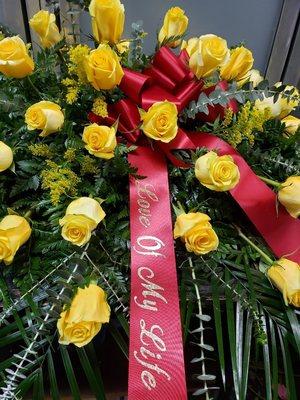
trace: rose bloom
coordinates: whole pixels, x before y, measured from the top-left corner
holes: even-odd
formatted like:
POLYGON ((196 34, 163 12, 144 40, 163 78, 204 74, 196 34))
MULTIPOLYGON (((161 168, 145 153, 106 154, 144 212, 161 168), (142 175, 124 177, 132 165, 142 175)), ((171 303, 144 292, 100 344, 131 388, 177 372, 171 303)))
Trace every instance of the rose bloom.
POLYGON ((175 239, 180 237, 186 247, 187 251, 192 252, 198 255, 208 254, 209 252, 217 249, 219 242, 218 237, 212 227, 210 223, 210 217, 207 215, 200 212, 194 213, 192 212, 187 214, 183 213, 177 217, 174 228, 174 237, 175 239))
MULTIPOLYGON (((182 36, 185 32, 187 28, 188 24, 188 18, 185 14, 184 10, 179 7, 171 7, 167 12, 164 18, 164 22, 158 36, 158 40, 160 44, 167 39, 174 36, 182 36)), ((181 40, 178 40, 167 44, 171 47, 176 47, 180 44, 181 40)))
POLYGON ((89 7, 89 11, 92 18, 92 27, 93 35, 97 42, 102 42, 106 41, 115 44, 119 41, 122 35, 124 27, 125 15, 124 5, 120 3, 120 0, 92 0, 89 7))
POLYGON ((241 86, 245 83, 247 82, 251 82, 252 83, 254 88, 258 86, 258 84, 264 80, 263 76, 260 74, 259 70, 255 69, 251 69, 245 76, 241 78, 239 82, 239 86, 241 86))
POLYGON ((152 139, 161 141, 167 143, 174 139, 178 132, 177 119, 178 112, 176 107, 174 103, 173 103, 166 100, 162 102, 156 102, 149 108, 147 112, 143 110, 140 110, 142 124, 141 128, 146 136, 152 139))
POLYGON ((62 237, 73 244, 79 246, 83 246, 90 240, 92 232, 105 217, 105 213, 98 201, 88 197, 82 197, 71 202, 67 208, 65 215, 59 222, 60 226, 62 226, 62 237))
POLYGON ((110 308, 106 300, 106 294, 103 289, 92 283, 83 289, 82 288, 78 288, 77 292, 71 303, 70 308, 64 311, 60 314, 60 318, 57 322, 57 326, 59 334, 59 343, 66 345, 72 343, 78 347, 82 347, 89 343, 93 338, 101 329, 103 323, 108 323, 110 318, 110 308))
POLYGON ((212 190, 219 191, 227 191, 232 189, 238 184, 240 177, 239 170, 232 157, 229 155, 218 156, 216 152, 211 151, 206 154, 198 158, 195 164, 195 175, 201 184, 208 188, 212 190))
POLYGON ((27 125, 27 130, 33 130, 37 129, 42 131, 40 134, 41 137, 45 137, 55 132, 59 131, 62 127, 64 123, 64 115, 59 105, 55 103, 48 101, 41 101, 34 104, 28 108, 25 114, 25 121, 27 125))
POLYGON ((269 278, 276 287, 281 291, 286 305, 290 304, 296 307, 300 307, 300 267, 298 263, 289 260, 285 258, 282 258, 277 261, 267 270, 267 274, 269 278))
POLYGON ((89 242, 92 232, 96 227, 94 221, 82 215, 66 215, 58 221, 61 227, 62 225, 62 231, 61 233, 63 238, 73 244, 78 246, 82 246, 89 242))
POLYGON ((13 153, 10 147, 4 143, 5 142, 0 141, 0 172, 2 172, 8 169, 12 165, 13 161, 13 153))
MULTIPOLYGON (((299 105, 299 101, 295 99, 288 101, 288 99, 283 97, 280 93, 278 99, 274 103, 274 96, 266 97, 262 100, 257 99, 255 102, 255 107, 262 111, 268 108, 273 118, 278 118, 282 119, 288 115, 299 105)), ((291 90, 294 88, 293 96, 299 96, 299 90, 290 85, 287 85, 283 92, 286 92, 291 90)), ((278 82, 274 85, 277 87, 281 86, 282 82, 278 82)))
POLYGON ((292 217, 296 218, 300 216, 300 176, 292 176, 288 178, 282 183, 278 192, 278 199, 281 204, 285 207, 288 212, 292 217))
POLYGON ((285 124, 285 132, 286 136, 291 136, 295 134, 299 128, 300 126, 300 119, 294 116, 290 115, 287 116, 280 121, 285 124))
POLYGON ((45 10, 41 10, 32 17, 29 22, 30 26, 38 35, 42 45, 45 49, 53 46, 61 40, 62 38, 59 32, 59 30, 56 24, 56 18, 54 14, 49 12, 45 10))
POLYGON ((89 153, 97 157, 105 159, 110 159, 114 157, 114 151, 117 145, 116 136, 116 131, 115 126, 109 127, 102 125, 98 125, 97 122, 85 127, 83 134, 83 140, 86 144, 85 148, 89 151, 89 153))
POLYGON ((187 42, 183 41, 182 49, 185 49, 190 57, 189 60, 189 66, 192 71, 196 76, 199 79, 203 77, 207 77, 211 75, 216 71, 218 67, 226 63, 229 58, 230 53, 227 44, 226 40, 213 34, 206 34, 208 35, 203 35, 198 38, 190 38, 187 42))
POLYGON ((6 265, 8 265, 12 263, 15 255, 18 250, 29 238, 31 234, 31 228, 29 224, 25 218, 21 216, 15 215, 7 215, 1 220, 0 225, 0 260, 3 260, 6 265))
POLYGON ((249 72, 253 65, 254 59, 251 51, 243 46, 241 46, 231 50, 229 60, 222 66, 220 70, 220 74, 221 78, 228 81, 235 80, 239 80, 243 78, 249 72))
POLYGON ((91 51, 85 60, 84 66, 87 76, 88 80, 97 91, 102 89, 107 90, 112 89, 118 85, 119 85, 121 81, 124 74, 123 70, 120 64, 119 58, 115 52, 111 49, 109 45, 105 44, 100 44, 97 49, 91 51))
POLYGON ((4 38, 0 42, 0 72, 1 72, 8 77, 19 78, 23 78, 32 73, 34 69, 34 63, 28 52, 28 50, 25 44, 21 38, 17 36, 4 38))

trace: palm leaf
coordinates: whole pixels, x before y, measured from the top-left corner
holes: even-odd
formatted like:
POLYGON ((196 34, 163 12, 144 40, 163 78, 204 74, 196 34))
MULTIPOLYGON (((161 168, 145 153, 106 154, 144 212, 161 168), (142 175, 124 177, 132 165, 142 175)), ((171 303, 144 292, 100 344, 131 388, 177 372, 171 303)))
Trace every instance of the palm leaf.
MULTIPOLYGON (((237 365, 236 342, 236 331, 235 327, 234 308, 234 304, 232 298, 232 293, 226 285, 225 292, 226 309, 227 321, 227 326, 229 341, 230 352, 233 375, 234 387, 237 400, 240 400, 240 385, 238 369, 237 365)), ((230 275, 228 269, 226 269, 225 274, 225 282, 229 284, 230 275)))
POLYGON ((94 368, 94 364, 93 367, 90 362, 86 352, 84 348, 76 348, 77 354, 79 358, 82 367, 85 373, 86 377, 93 392, 98 400, 105 400, 105 395, 103 387, 101 384, 102 380, 100 375, 100 380, 94 368))
POLYGON ((275 328, 274 329, 274 324, 271 318, 269 318, 269 323, 271 340, 272 352, 272 382, 273 396, 273 400, 277 400, 278 398, 278 361, 277 344, 275 328))
POLYGON ((224 348, 223 337, 223 330, 221 312, 221 307, 219 287, 217 281, 216 277, 213 276, 211 280, 212 286, 212 292, 213 306, 214 316, 215 330, 217 342, 218 356, 221 373, 224 390, 226 385, 225 362, 224 348))
POLYGON ((72 395, 74 400, 81 400, 80 391, 77 383, 77 379, 75 375, 71 360, 66 346, 62 345, 60 345, 60 350, 66 374, 68 380, 72 395))
POLYGON ((297 400, 296 387, 295 388, 294 374, 289 348, 289 343, 287 338, 286 331, 282 328, 278 327, 278 331, 279 339, 281 347, 283 360, 283 364, 285 373, 285 381, 288 393, 288 399, 291 400, 297 400))
POLYGON ((48 372, 50 384, 50 391, 51 399, 55 400, 59 400, 60 398, 58 386, 56 376, 55 368, 54 364, 51 349, 47 354, 47 360, 48 372))

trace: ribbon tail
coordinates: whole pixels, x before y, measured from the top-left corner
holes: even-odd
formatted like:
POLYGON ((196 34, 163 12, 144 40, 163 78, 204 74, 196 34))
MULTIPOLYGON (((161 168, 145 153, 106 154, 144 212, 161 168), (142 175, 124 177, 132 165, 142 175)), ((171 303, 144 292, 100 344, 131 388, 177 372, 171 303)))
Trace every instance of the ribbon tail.
POLYGON ((174 249, 167 168, 165 157, 149 148, 140 146, 137 150, 129 154, 129 162, 138 169, 138 175, 146 177, 142 179, 130 178, 130 219, 131 241, 131 289, 130 322, 129 375, 129 400, 186 400, 187 396, 180 317, 175 254, 174 249))

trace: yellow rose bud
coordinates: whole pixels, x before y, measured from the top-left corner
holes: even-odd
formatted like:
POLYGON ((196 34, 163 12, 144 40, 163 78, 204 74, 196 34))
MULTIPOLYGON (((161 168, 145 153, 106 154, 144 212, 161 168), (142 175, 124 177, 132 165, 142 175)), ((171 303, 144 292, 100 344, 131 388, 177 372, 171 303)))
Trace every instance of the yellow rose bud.
POLYGON ((52 102, 48 101, 41 101, 34 104, 28 108, 25 114, 25 121, 27 125, 28 130, 33 130, 37 129, 42 131, 40 134, 41 137, 45 137, 53 133, 58 131, 62 128, 64 121, 64 115, 62 111, 60 106, 52 102))
POLYGON ((117 55, 107 44, 100 44, 97 49, 91 51, 89 55, 86 57, 84 65, 88 80, 97 91, 103 89, 105 90, 112 89, 120 83, 124 74, 117 55))
POLYGON ((11 165, 13 161, 13 153, 10 147, 4 143, 5 142, 0 141, 0 172, 2 172, 8 169, 11 165))
POLYGON ((249 72, 253 65, 254 60, 252 54, 250 50, 242 46, 241 46, 231 50, 229 60, 221 67, 220 71, 220 75, 222 79, 229 81, 233 80, 237 80, 237 81, 241 79, 249 72))
MULTIPOLYGON (((299 104, 299 100, 294 99, 289 101, 282 94, 278 94, 280 95, 274 104, 274 96, 268 97, 264 96, 264 100, 255 100, 255 107, 262 111, 268 108, 273 118, 279 118, 281 119, 290 114, 299 104)), ((299 96, 299 90, 288 84, 282 93, 292 90, 293 88, 295 89, 292 96, 299 96)), ((277 82, 274 86, 279 87, 281 84, 281 82, 277 82)))
POLYGON ((129 51, 130 46, 130 42, 129 40, 123 41, 119 42, 116 46, 120 54, 122 54, 128 51, 129 51))
POLYGON ((72 214, 73 215, 81 215, 89 218, 94 221, 95 225, 97 225, 103 220, 106 215, 99 202, 92 198, 88 197, 81 197, 71 202, 68 206, 65 214, 68 215, 72 214))
POLYGON ((25 44, 21 38, 17 36, 4 38, 0 42, 0 72, 9 77, 18 78, 23 78, 32 73, 34 69, 34 63, 28 52, 28 50, 25 44))
POLYGON ((227 191, 233 189, 237 184, 239 182, 240 176, 239 170, 232 157, 229 155, 218 156, 216 152, 211 151, 206 154, 198 158, 195 164, 195 173, 196 177, 200 182, 204 186, 212 190, 219 191, 227 191))
POLYGON ((45 10, 41 10, 34 15, 30 20, 29 23, 31 27, 38 35, 42 45, 45 49, 53 46, 61 40, 62 38, 59 32, 59 30, 56 24, 56 18, 54 14, 49 12, 45 10))
POLYGON ((296 218, 300 216, 300 176, 292 176, 287 178, 285 182, 280 186, 278 193, 278 199, 281 204, 285 207, 288 212, 292 217, 296 218))
POLYGON ((280 121, 285 124, 285 132, 287 135, 288 136, 294 135, 299 128, 300 126, 300 119, 294 116, 290 115, 287 116, 280 121))
POLYGON ((178 112, 176 107, 174 103, 165 100, 164 102, 156 102, 149 108, 147 112, 140 110, 142 124, 141 128, 145 134, 147 136, 155 140, 158 140, 167 143, 174 139, 178 132, 177 119, 178 112))
POLYGON ((59 334, 59 343, 66 345, 72 343, 78 347, 82 347, 89 343, 93 338, 101 329, 103 323, 108 323, 110 318, 110 308, 106 299, 106 294, 103 289, 92 283, 83 289, 79 288, 68 309, 60 314, 60 318, 57 322, 57 326, 59 334))
POLYGON ((300 266, 295 262, 289 260, 285 258, 282 258, 277 261, 267 270, 267 274, 270 279, 275 286, 281 291, 286 305, 291 304, 296 307, 300 307, 300 266))
MULTIPOLYGON (((188 24, 188 18, 185 14, 184 10, 179 7, 171 7, 165 15, 163 25, 159 33, 158 38, 159 43, 162 44, 165 40, 170 38, 174 36, 182 36, 185 32, 187 28, 188 24)), ((172 47, 176 47, 180 44, 181 40, 176 40, 176 41, 168 43, 168 46, 172 47)))
POLYGON ((218 237, 212 227, 210 223, 210 217, 207 215, 199 212, 195 213, 192 212, 187 214, 183 213, 177 217, 174 228, 174 239, 180 237, 189 252, 193 252, 198 255, 208 254, 209 252, 217 249, 219 242, 218 237))
POLYGON ((229 58, 230 53, 227 44, 226 40, 213 34, 206 34, 208 35, 203 35, 198 38, 190 38, 187 42, 183 42, 182 49, 186 49, 186 50, 190 57, 189 60, 189 66, 198 79, 212 75, 213 72, 217 70, 217 68, 226 62, 229 58))
POLYGON ((62 235, 65 240, 69 241, 73 244, 79 246, 83 246, 90 240, 92 232, 105 217, 105 213, 99 203, 94 199, 87 197, 82 197, 71 202, 67 208, 65 215, 59 222, 60 226, 62 226, 62 235))
POLYGON ((89 7, 89 11, 92 18, 92 27, 93 35, 98 42, 102 42, 106 41, 115 44, 119 41, 122 35, 124 27, 125 15, 124 5, 118 0, 92 0, 89 7))
POLYGON ((259 71, 255 69, 251 69, 239 82, 240 87, 241 86, 245 83, 247 82, 251 82, 252 83, 254 88, 258 86, 258 84, 264 80, 263 76, 261 75, 259 71))
POLYGON ((117 145, 116 136, 116 130, 115 126, 109 127, 103 125, 99 125, 96 123, 94 123, 84 128, 83 136, 83 140, 86 144, 85 148, 89 151, 89 153, 97 157, 105 159, 110 159, 114 157, 114 151, 117 145))
POLYGON ((18 250, 29 238, 31 234, 31 228, 29 224, 25 218, 17 215, 7 215, 1 220, 0 225, 0 260, 3 260, 6 265, 8 265, 12 263, 15 255, 18 250))

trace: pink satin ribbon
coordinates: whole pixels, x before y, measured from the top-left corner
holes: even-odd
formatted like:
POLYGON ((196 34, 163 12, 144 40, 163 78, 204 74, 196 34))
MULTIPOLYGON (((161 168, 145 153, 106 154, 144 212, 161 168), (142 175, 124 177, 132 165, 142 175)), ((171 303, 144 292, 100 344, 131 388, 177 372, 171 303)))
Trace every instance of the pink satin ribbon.
POLYGON ((138 180, 131 177, 130 184, 130 221, 131 243, 131 282, 129 371, 129 400, 187 400, 186 384, 183 357, 182 336, 180 319, 176 265, 173 240, 171 214, 169 196, 168 173, 165 157, 148 147, 139 146, 137 150, 129 155, 129 162, 138 169, 138 174, 147 178, 138 180))

